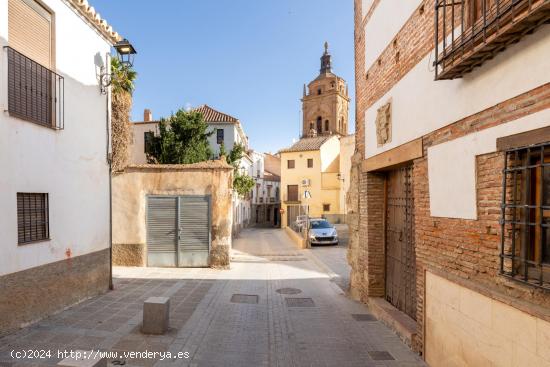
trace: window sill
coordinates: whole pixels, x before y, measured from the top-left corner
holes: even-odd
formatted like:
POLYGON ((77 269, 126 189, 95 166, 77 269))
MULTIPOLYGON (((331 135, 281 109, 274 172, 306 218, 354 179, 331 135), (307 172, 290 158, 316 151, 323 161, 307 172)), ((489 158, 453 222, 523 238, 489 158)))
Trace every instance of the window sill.
POLYGON ((51 238, 46 238, 44 239, 43 239, 31 241, 20 243, 18 241, 18 246, 24 246, 29 245, 36 244, 44 242, 50 242, 51 240, 51 238))

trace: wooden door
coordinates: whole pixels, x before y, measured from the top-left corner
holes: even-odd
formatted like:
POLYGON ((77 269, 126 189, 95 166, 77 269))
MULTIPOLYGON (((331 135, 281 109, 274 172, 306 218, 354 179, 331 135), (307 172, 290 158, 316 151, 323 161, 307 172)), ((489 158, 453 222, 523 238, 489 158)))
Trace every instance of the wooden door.
POLYGON ((412 177, 412 165, 388 172, 386 183, 386 235, 385 258, 386 262, 385 293, 385 299, 397 308, 416 320, 416 261, 414 245, 414 203, 412 177))

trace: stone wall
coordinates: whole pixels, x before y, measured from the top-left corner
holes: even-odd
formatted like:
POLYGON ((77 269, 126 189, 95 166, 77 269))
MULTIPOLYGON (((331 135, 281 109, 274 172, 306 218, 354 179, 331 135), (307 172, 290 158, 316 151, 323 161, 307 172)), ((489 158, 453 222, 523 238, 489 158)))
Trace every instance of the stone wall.
POLYGON ((0 277, 0 336, 50 315, 67 307, 107 291, 109 286, 109 248, 100 251, 80 256, 74 257, 6 275, 0 277))
POLYGON ((113 177, 113 264, 127 266, 146 266, 147 253, 146 236, 146 195, 209 195, 211 199, 211 242, 210 265, 214 267, 228 267, 230 259, 233 214, 232 205, 232 192, 233 168, 225 162, 219 161, 210 161, 187 165, 147 165, 131 166, 125 169, 124 173, 113 177))

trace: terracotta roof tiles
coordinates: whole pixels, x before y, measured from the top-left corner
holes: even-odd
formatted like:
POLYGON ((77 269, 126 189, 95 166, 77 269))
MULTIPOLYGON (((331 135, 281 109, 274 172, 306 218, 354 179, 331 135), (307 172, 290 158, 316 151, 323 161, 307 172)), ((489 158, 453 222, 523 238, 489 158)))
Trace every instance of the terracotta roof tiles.
POLYGON ((240 121, 234 117, 224 113, 218 111, 205 104, 201 106, 194 109, 194 110, 202 113, 206 123, 220 122, 225 123, 237 123, 240 121))
POLYGON ((278 153, 292 152, 307 151, 311 151, 320 149, 323 144, 330 139, 337 136, 335 135, 321 135, 323 136, 311 137, 303 138, 298 141, 288 148, 281 149, 278 153))

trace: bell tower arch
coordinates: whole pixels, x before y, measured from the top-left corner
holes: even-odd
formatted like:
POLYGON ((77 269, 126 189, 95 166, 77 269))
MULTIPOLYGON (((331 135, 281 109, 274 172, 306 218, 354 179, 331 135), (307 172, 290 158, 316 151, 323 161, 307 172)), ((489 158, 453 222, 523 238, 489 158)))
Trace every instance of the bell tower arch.
POLYGON ((326 41, 324 47, 324 52, 321 57, 321 64, 319 76, 307 85, 304 85, 302 104, 303 118, 302 137, 308 136, 313 127, 318 135, 327 134, 331 134, 348 135, 348 127, 349 105, 350 99, 348 95, 348 89, 346 81, 332 72, 332 59, 329 50, 329 46, 326 41))

